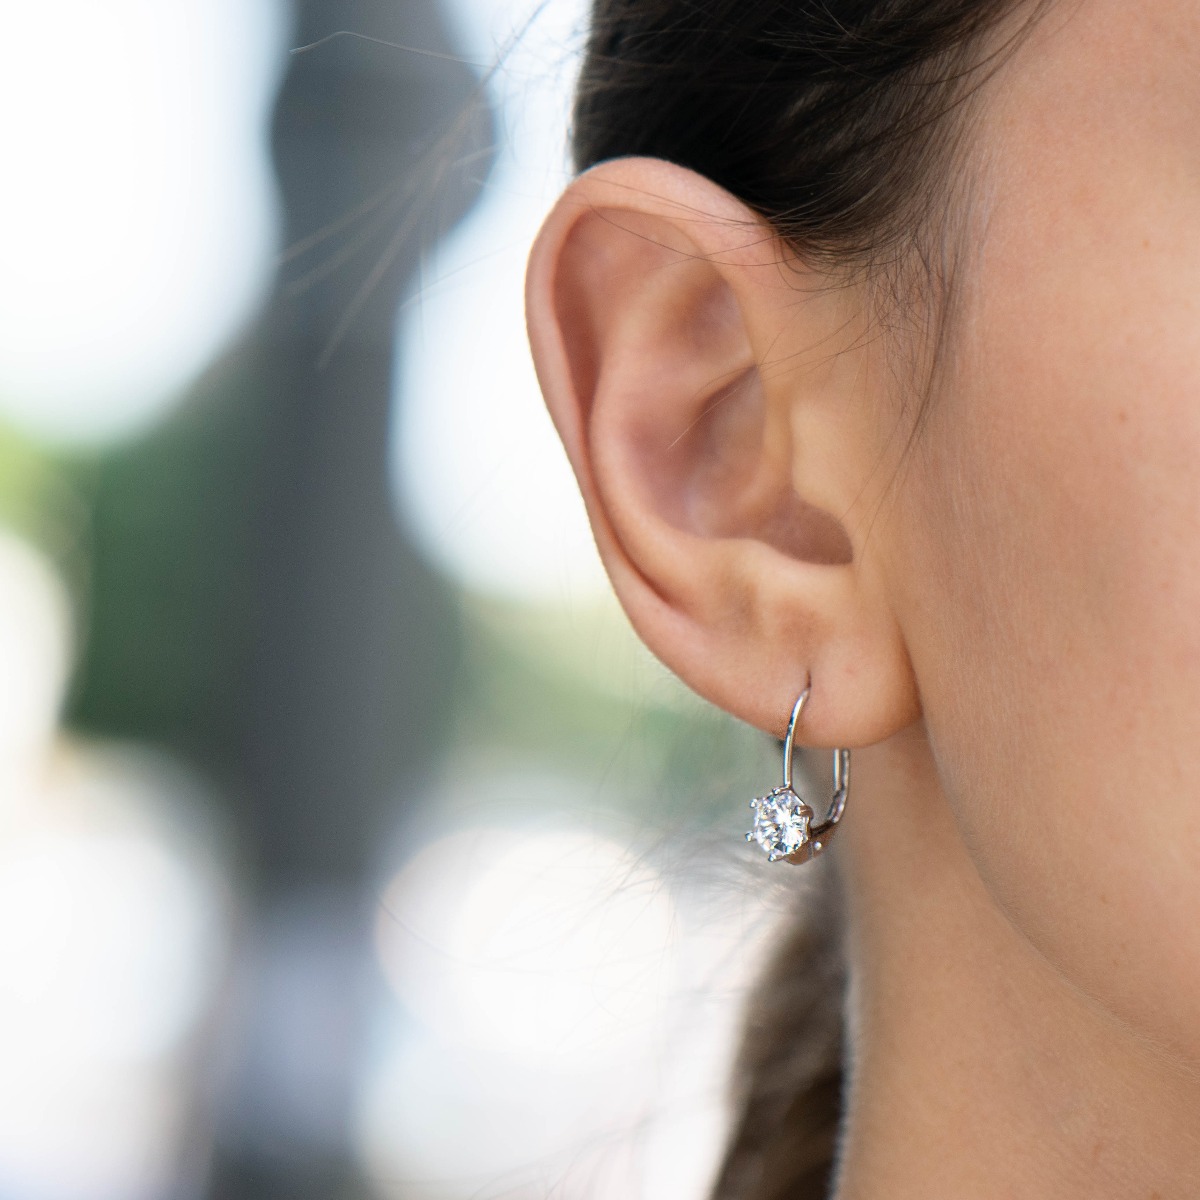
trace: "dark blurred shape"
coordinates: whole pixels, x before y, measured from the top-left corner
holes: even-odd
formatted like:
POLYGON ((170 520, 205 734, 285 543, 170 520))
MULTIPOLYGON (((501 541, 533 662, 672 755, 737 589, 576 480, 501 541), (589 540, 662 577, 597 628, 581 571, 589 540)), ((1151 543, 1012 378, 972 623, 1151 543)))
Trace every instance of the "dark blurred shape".
MULTIPOLYGON (((366 890, 380 835, 393 825, 403 781, 421 778, 445 738, 458 653, 458 612, 451 593, 417 558, 398 521, 387 472, 396 308, 421 248, 461 219, 477 192, 490 155, 490 120, 471 69, 449 60, 341 35, 291 57, 275 113, 272 144, 284 206, 284 245, 299 250, 281 270, 262 318, 202 381, 176 417, 144 441, 75 468, 95 507, 87 645, 70 717, 77 729, 158 742, 190 759, 224 787, 258 906, 238 988, 246 1043, 233 1048, 232 1110, 241 1124, 217 1162, 212 1196, 328 1200, 363 1194, 343 1145, 354 1046, 319 1044, 342 1029, 361 1037, 365 966, 366 890), (287 1108, 289 1093, 307 1085, 319 1093, 287 1108), (317 1070, 292 1060, 308 1040, 317 1070)), ((291 45, 306 46, 343 29, 445 56, 454 51, 434 0, 308 0, 295 5, 291 45)))

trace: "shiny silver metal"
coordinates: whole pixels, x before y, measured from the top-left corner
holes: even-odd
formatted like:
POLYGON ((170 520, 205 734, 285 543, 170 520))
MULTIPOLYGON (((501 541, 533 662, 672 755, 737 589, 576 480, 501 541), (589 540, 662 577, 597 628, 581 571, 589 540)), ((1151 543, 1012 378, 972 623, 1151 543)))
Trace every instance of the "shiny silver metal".
POLYGON ((833 794, 825 819, 813 822, 814 812, 793 787, 793 765, 795 733, 798 722, 811 693, 811 679, 797 698, 790 715, 783 747, 783 783, 765 796, 752 799, 749 806, 756 811, 755 828, 745 835, 747 841, 758 841, 771 861, 785 860, 797 864, 808 861, 825 850, 844 812, 850 784, 850 750, 837 748, 833 752, 833 794))

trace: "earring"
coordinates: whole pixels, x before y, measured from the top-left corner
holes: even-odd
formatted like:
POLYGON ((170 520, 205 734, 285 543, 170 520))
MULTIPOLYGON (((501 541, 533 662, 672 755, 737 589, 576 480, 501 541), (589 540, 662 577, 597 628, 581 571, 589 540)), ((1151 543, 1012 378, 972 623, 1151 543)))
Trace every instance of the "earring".
POLYGON ((813 824, 814 811, 792 787, 792 763, 795 728, 811 691, 811 679, 799 696, 791 712, 783 747, 783 784, 762 797, 757 797, 749 802, 755 814, 753 829, 745 835, 747 842, 756 841, 767 855, 769 861, 785 860, 797 864, 808 861, 823 851, 842 816, 849 790, 850 753, 849 749, 834 749, 833 754, 833 797, 825 819, 813 824))

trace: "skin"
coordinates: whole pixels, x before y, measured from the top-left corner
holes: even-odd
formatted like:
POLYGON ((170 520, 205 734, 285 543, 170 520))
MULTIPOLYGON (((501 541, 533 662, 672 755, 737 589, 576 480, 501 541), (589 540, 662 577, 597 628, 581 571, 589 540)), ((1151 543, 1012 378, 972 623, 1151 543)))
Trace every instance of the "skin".
POLYGON ((1056 6, 982 91, 969 138, 966 258, 925 421, 906 455, 906 381, 927 347, 903 322, 881 327, 867 286, 813 270, 731 195, 683 169, 643 158, 606 163, 575 181, 548 220, 531 257, 528 296, 531 341, 546 398, 579 479, 603 558, 632 623, 653 651, 704 697, 776 735, 806 677, 814 687, 799 734, 807 746, 854 746, 854 788, 837 843, 850 917, 852 1070, 837 1192, 841 1199, 1200 1196, 1200 493, 1200 9, 1182 0, 1081 0, 1056 6))

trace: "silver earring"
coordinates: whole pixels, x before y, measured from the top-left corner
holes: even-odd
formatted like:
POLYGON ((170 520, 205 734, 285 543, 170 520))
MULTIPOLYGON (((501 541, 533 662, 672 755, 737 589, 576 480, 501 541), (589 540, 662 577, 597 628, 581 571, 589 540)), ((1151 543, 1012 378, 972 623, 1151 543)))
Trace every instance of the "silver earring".
POLYGON ((770 861, 784 860, 798 864, 808 861, 824 850, 843 813, 849 789, 850 753, 849 749, 834 749, 833 754, 833 797, 825 819, 814 824, 814 811, 792 787, 793 744, 796 725, 811 692, 811 680, 800 694, 791 712, 783 747, 783 784, 765 795, 751 800, 749 805, 755 812, 753 829, 745 835, 746 840, 758 842, 770 861))

